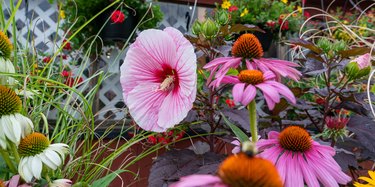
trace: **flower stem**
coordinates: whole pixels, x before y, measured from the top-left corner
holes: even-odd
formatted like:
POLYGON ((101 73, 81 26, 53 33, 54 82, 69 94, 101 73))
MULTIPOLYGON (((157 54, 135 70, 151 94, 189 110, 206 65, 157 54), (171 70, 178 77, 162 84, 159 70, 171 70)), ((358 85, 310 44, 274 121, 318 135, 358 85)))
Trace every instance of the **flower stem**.
POLYGON ((257 142, 258 138, 258 134, 257 119, 256 106, 255 99, 253 99, 247 107, 249 112, 249 114, 250 130, 252 138, 252 142, 257 142))
POLYGON ((12 151, 17 164, 20 162, 20 157, 18 153, 18 151, 16 145, 12 143, 11 146, 12 151))
POLYGON ((15 174, 17 173, 17 170, 13 164, 10 158, 9 159, 9 154, 5 152, 1 147, 0 149, 0 153, 6 163, 11 171, 15 174))

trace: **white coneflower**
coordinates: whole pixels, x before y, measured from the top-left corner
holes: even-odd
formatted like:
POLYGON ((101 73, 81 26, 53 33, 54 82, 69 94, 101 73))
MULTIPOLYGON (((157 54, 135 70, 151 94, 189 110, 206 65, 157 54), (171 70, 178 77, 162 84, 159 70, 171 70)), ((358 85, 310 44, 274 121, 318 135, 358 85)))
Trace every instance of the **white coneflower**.
MULTIPOLYGON (((15 73, 15 69, 13 65, 10 61, 9 59, 11 55, 13 47, 8 37, 1 31, 0 32, 0 73, 15 73)), ((3 85, 10 85, 14 84, 14 79, 10 77, 4 75, 0 75, 0 84, 3 85)))
MULTIPOLYGON (((11 61, 7 59, 0 57, 0 73, 15 73, 15 69, 11 61)), ((13 85, 15 81, 15 79, 6 75, 0 75, 0 84, 3 85, 13 85)))
POLYGON ((7 140, 9 140, 17 145, 18 145, 22 137, 24 137, 29 134, 33 131, 33 125, 32 121, 28 118, 24 116, 19 113, 21 110, 22 104, 20 99, 15 92, 11 89, 4 86, 0 85, 0 145, 2 149, 7 149, 7 140))
POLYGON ((49 187, 71 187, 72 185, 72 181, 68 179, 56 179, 58 180, 54 180, 51 184, 50 182, 49 187))
POLYGON ((41 177, 43 165, 53 170, 56 170, 62 163, 66 153, 68 152, 68 145, 60 143, 51 144, 46 136, 40 133, 35 132, 22 139, 18 147, 18 151, 20 155, 21 159, 18 167, 18 171, 21 177, 27 182, 31 182, 33 178, 40 179, 41 177))

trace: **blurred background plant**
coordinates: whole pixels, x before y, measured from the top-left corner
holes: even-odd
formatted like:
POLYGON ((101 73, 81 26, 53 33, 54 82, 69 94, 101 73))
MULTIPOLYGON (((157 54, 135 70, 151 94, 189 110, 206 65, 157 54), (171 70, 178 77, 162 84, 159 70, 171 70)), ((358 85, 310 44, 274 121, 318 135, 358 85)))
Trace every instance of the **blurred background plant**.
MULTIPOLYGON (((67 33, 68 37, 82 26, 87 23, 87 25, 84 30, 80 31, 77 35, 73 37, 72 44, 77 48, 85 43, 91 43, 86 40, 96 40, 96 36, 98 33, 101 37, 105 35, 103 27, 107 25, 125 25, 122 27, 116 27, 113 29, 124 28, 119 32, 124 32, 128 33, 126 37, 129 37, 131 33, 137 25, 137 29, 142 30, 150 28, 155 28, 163 18, 163 14, 161 11, 159 6, 142 0, 126 0, 128 1, 120 0, 115 1, 113 0, 93 0, 89 1, 83 0, 69 0, 63 3, 60 2, 59 5, 65 16, 65 21, 62 27, 67 33), (91 22, 86 22, 94 17, 96 18, 91 22), (97 14, 104 10, 101 15, 97 14), (109 9, 102 9, 105 7, 109 9)), ((97 47, 101 47, 101 42, 95 44, 94 49, 97 47)), ((123 43, 128 38, 123 38, 123 43)), ((106 40, 106 37, 101 39, 106 40)))
MULTIPOLYGON (((279 30, 282 36, 284 36, 288 33, 292 34, 297 32, 301 23, 304 18, 303 14, 301 1, 292 1, 288 2, 288 0, 248 0, 225 0, 220 4, 216 5, 217 10, 224 10, 229 12, 231 20, 231 23, 236 24, 236 23, 256 25, 267 32, 271 32, 275 38, 279 37, 279 30)), ((308 17, 309 15, 305 13, 305 16, 308 17)))

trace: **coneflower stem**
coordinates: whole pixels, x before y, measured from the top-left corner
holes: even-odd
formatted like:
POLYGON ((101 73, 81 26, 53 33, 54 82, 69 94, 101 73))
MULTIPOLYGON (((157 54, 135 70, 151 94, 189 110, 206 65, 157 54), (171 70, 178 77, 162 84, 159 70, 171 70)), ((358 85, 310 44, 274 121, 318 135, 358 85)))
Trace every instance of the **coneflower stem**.
POLYGON ((253 99, 247 107, 249 114, 250 130, 252 138, 252 142, 257 142, 258 138, 258 134, 257 119, 256 106, 255 99, 253 99))
POLYGON ((12 143, 11 146, 12 151, 15 158, 17 165, 20 161, 20 157, 18 153, 17 146, 16 148, 15 144, 12 143))
POLYGON ((6 163, 11 171, 15 174, 17 173, 17 170, 13 164, 10 158, 9 159, 9 154, 7 154, 4 150, 0 148, 0 153, 6 163))

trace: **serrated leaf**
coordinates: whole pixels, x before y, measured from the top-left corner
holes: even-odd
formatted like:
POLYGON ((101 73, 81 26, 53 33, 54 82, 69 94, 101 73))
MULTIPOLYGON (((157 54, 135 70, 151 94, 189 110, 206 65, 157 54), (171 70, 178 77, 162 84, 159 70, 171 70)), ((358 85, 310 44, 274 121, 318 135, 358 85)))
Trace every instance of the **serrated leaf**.
POLYGON ((295 39, 291 39, 289 42, 296 45, 299 45, 308 49, 309 49, 314 52, 318 54, 321 54, 323 51, 318 47, 314 44, 310 42, 303 39, 297 38, 295 39))
POLYGON ((92 187, 105 187, 109 186, 112 181, 121 173, 125 172, 125 170, 122 170, 121 169, 114 171, 114 172, 107 175, 97 180, 92 183, 92 187))
POLYGON ((249 141, 249 137, 240 129, 235 125, 228 120, 223 113, 221 113, 222 117, 227 125, 229 126, 238 139, 242 142, 249 141))

